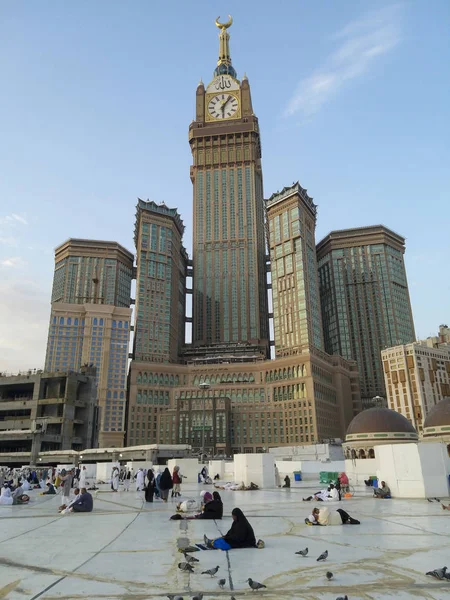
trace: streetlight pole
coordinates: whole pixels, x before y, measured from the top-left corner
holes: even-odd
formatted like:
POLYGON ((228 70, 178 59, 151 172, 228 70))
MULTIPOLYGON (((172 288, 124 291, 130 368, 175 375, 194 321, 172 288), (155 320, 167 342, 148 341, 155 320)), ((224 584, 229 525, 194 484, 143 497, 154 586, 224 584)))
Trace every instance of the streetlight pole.
MULTIPOLYGON (((205 432, 206 410, 206 398, 204 393, 202 398, 203 404, 202 428, 202 440, 201 459, 203 463, 203 459, 205 452, 205 432)), ((210 386, 209 382, 204 382, 199 384, 199 388, 204 391, 208 390, 212 386, 210 386)))

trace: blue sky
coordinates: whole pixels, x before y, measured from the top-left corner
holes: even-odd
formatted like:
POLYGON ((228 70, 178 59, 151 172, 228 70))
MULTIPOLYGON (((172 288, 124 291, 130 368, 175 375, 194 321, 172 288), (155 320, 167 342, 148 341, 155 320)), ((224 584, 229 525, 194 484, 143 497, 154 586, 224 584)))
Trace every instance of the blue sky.
POLYGON ((400 2, 333 1, 208 1, 160 3, 148 0, 4 1, 0 4, 0 65, 2 84, 0 103, 0 370, 39 367, 44 363, 55 246, 71 236, 116 240, 131 249, 137 196, 178 206, 186 225, 185 244, 190 252, 192 213, 188 127, 194 115, 195 88, 200 78, 210 81, 217 57, 218 42, 214 19, 231 13, 235 21, 230 31, 233 63, 240 78, 246 71, 251 85, 254 109, 261 122, 265 196, 299 179, 319 206, 317 241, 332 229, 382 223, 407 237, 406 263, 418 337, 435 334, 440 323, 450 321, 449 232, 450 99, 448 34, 450 7, 448 0, 400 2))

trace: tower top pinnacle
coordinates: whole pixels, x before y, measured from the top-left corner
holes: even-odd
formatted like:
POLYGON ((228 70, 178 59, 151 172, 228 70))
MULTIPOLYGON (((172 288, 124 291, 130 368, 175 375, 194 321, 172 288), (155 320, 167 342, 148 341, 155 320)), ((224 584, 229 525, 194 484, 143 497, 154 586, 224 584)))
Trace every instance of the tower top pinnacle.
POLYGON ((233 20, 230 14, 229 19, 226 23, 219 23, 220 16, 215 21, 216 26, 220 29, 219 38, 219 59, 214 73, 216 76, 226 74, 228 74, 235 78, 237 77, 236 72, 232 65, 229 46, 229 41, 230 37, 227 31, 227 29, 232 26, 233 20))

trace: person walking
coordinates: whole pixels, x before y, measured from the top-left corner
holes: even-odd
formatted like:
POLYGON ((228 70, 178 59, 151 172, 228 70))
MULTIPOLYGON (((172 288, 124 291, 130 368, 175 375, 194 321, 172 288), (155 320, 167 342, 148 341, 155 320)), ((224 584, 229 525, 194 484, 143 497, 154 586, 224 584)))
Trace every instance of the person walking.
POLYGON ((172 480, 173 482, 172 497, 181 496, 181 485, 183 476, 181 475, 179 466, 175 466, 173 470, 172 480))
POLYGON ((169 492, 173 487, 173 482, 170 473, 169 469, 166 467, 161 477, 159 484, 161 499, 166 503, 168 499, 169 492))
POLYGON ((155 477, 154 473, 152 469, 148 469, 147 473, 147 477, 148 483, 146 488, 145 489, 145 498, 146 502, 150 502, 153 503, 153 499, 155 490, 155 477))
POLYGON ((124 477, 123 484, 124 482, 124 489, 125 491, 129 492, 130 485, 131 479, 131 470, 128 469, 124 477))
POLYGON ((143 490, 145 484, 144 473, 142 468, 140 468, 137 473, 136 476, 136 491, 138 492, 143 490))
POLYGON ((114 492, 118 492, 119 484, 119 470, 117 466, 115 466, 112 471, 111 486, 111 490, 114 492))
POLYGON ((63 497, 61 502, 66 505, 70 503, 70 494, 72 486, 73 477, 71 471, 68 472, 64 469, 62 469, 60 478, 62 483, 61 484, 63 489, 62 492, 63 497))

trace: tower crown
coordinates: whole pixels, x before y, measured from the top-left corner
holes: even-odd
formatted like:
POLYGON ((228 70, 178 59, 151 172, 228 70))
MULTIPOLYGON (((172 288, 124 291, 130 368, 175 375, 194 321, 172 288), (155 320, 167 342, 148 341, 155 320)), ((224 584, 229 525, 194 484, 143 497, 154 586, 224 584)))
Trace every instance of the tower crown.
POLYGON ((226 23, 219 23, 220 16, 215 21, 216 26, 220 29, 219 38, 219 57, 216 68, 214 71, 214 75, 216 76, 228 74, 237 79, 237 74, 232 65, 229 46, 229 41, 230 37, 227 30, 232 24, 234 22, 230 14, 229 19, 226 23))

